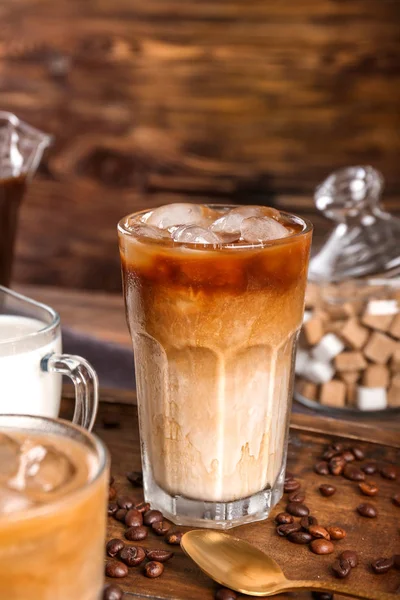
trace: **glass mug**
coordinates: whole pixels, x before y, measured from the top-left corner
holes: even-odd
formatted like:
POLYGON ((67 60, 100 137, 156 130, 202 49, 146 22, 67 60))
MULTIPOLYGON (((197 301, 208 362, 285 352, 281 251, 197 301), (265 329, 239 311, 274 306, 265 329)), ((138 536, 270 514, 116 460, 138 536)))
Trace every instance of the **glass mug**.
POLYGON ((0 414, 28 414, 55 418, 59 415, 61 397, 62 375, 68 376, 75 385, 75 409, 72 421, 91 431, 97 412, 98 400, 98 381, 96 373, 89 363, 81 357, 61 353, 61 336, 60 317, 53 309, 8 289, 0 286, 0 414))
POLYGON ((97 600, 101 597, 104 580, 104 546, 106 531, 106 509, 109 475, 109 461, 106 449, 99 439, 85 430, 66 421, 24 415, 0 415, 0 598, 18 600, 48 600, 53 597, 59 600, 97 600))

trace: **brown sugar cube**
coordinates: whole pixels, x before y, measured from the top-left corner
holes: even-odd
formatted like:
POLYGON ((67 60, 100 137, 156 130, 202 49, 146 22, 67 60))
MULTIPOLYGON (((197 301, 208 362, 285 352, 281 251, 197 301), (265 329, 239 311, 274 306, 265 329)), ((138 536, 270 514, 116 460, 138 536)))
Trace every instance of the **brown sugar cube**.
POLYGON ((342 380, 349 385, 357 383, 360 377, 360 371, 340 371, 342 372, 338 372, 338 374, 341 380, 342 380))
POLYGON ((342 329, 346 322, 345 320, 330 320, 324 323, 324 327, 325 333, 331 333, 340 334, 342 329))
POLYGON ((321 386, 320 403, 327 406, 338 407, 345 407, 346 389, 346 385, 341 381, 335 379, 325 383, 321 386))
POLYGON ((347 384, 346 389, 346 405, 353 408, 357 407, 357 386, 354 384, 347 384))
POLYGON ((313 317, 303 324, 303 328, 304 336, 308 344, 312 346, 316 344, 320 341, 324 334, 323 320, 319 317, 313 317))
POLYGON ((400 372, 400 342, 397 342, 392 357, 390 364, 392 371, 396 373, 396 372, 400 372))
POLYGON ((348 351, 338 354, 335 358, 335 366, 338 371, 356 371, 365 369, 367 366, 367 362, 363 355, 360 351, 348 351))
POLYGON ((390 334, 394 337, 398 339, 400 339, 400 313, 398 313, 395 317, 390 327, 390 334))
POLYGON ((324 308, 327 313, 332 320, 344 320, 349 317, 355 315, 355 309, 351 303, 347 303, 343 304, 326 304, 324 308))
POLYGON ((340 335, 347 345, 354 349, 361 349, 366 343, 369 336, 369 330, 366 328, 360 325, 357 319, 353 318, 347 321, 340 331, 340 335))
POLYGON ((385 315, 378 315, 372 314, 365 312, 361 320, 362 324, 374 330, 378 330, 386 333, 389 329, 393 320, 393 314, 385 315))
POLYGON ((398 374, 393 377, 388 392, 388 407, 400 407, 400 374, 398 374))
POLYGON ((373 362, 380 364, 386 364, 396 348, 396 342, 389 337, 382 333, 374 331, 371 335, 366 346, 365 346, 363 351, 365 356, 373 362))
POLYGON ((378 364, 374 364, 368 366, 363 375, 362 385, 368 387, 382 387, 386 388, 389 383, 389 369, 384 365, 378 364))
POLYGON ((318 285, 314 283, 309 282, 306 287, 305 300, 305 307, 308 309, 313 308, 319 304, 320 300, 320 290, 318 285))
POLYGON ((318 386, 311 382, 303 380, 298 380, 296 384, 297 391, 303 396, 310 400, 317 400, 318 394, 318 386))

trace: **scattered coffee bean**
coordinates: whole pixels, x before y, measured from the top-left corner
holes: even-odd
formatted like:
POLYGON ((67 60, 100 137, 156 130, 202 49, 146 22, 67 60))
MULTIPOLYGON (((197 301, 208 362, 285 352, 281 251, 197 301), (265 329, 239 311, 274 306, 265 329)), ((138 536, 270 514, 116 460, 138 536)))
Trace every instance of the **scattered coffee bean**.
POLYGON ((286 470, 285 473, 285 479, 294 478, 295 476, 293 472, 286 470))
POLYGON ((293 543, 300 544, 305 544, 309 543, 312 539, 312 535, 305 531, 298 531, 296 532, 290 533, 287 537, 287 539, 293 543))
POLYGON ((326 540, 330 540, 330 535, 327 530, 323 527, 318 525, 313 525, 308 528, 308 532, 312 535, 313 538, 321 538, 326 540))
POLYGON ((368 518, 376 518, 377 516, 377 512, 376 507, 369 503, 361 503, 357 508, 358 513, 362 516, 368 518))
POLYGON ((341 454, 341 452, 337 450, 331 448, 327 450, 322 454, 322 458, 327 461, 330 461, 332 458, 337 456, 341 454))
POLYGON ((116 513, 119 508, 117 504, 114 502, 109 502, 108 505, 108 516, 112 516, 116 513))
POLYGON ((180 545, 181 540, 183 535, 183 532, 177 531, 167 534, 166 538, 166 542, 171 545, 180 545))
POLYGON ((109 501, 113 501, 116 497, 117 496, 117 492, 115 488, 111 487, 109 488, 108 499, 109 501))
POLYGON ((374 483, 370 482, 362 482, 358 484, 360 489, 361 493, 367 496, 374 496, 378 494, 379 489, 374 483))
POLYGON ((287 513, 283 512, 281 512, 276 516, 275 520, 277 524, 289 524, 293 523, 294 519, 293 516, 287 513))
POLYGON ((344 449, 345 451, 345 447, 343 443, 338 441, 337 441, 330 443, 330 448, 339 452, 343 452, 344 449))
POLYGON ((355 457, 353 453, 349 450, 345 450, 342 454, 343 459, 348 463, 349 462, 353 462, 355 459, 355 457))
POLYGON ((161 576, 164 570, 164 567, 162 563, 155 561, 151 561, 145 565, 145 573, 146 577, 151 578, 157 578, 161 576))
POLYGON ((109 486, 112 486, 114 484, 115 480, 114 476, 110 475, 109 482, 109 486))
POLYGON ((347 536, 346 535, 346 531, 344 529, 337 526, 331 526, 326 528, 332 540, 338 540, 342 539, 347 536))
POLYGON ((126 530, 125 533, 125 538, 131 541, 140 541, 145 539, 148 535, 148 531, 146 527, 144 526, 134 526, 136 527, 131 527, 126 530))
POLYGON ((336 491, 336 487, 332 485, 327 484, 323 484, 319 486, 319 490, 322 496, 327 497, 329 497, 333 495, 336 491))
POLYGON ((363 466, 361 467, 362 471, 368 475, 371 475, 376 473, 377 469, 377 464, 373 462, 368 462, 363 466))
POLYGON ((133 508, 128 511, 125 517, 125 524, 129 527, 134 527, 141 526, 143 523, 143 518, 142 513, 133 508))
POLYGON ((393 567, 394 563, 393 557, 389 557, 391 558, 379 558, 375 560, 371 563, 372 570, 377 574, 382 574, 386 573, 393 567))
POLYGON ((354 446, 350 449, 356 459, 356 460, 360 461, 364 460, 365 456, 365 454, 363 450, 359 447, 358 446, 354 446))
POLYGON ((150 509, 150 504, 147 502, 140 502, 134 506, 135 509, 141 513, 144 513, 149 511, 150 509))
POLYGON ((116 501, 117 501, 118 506, 122 509, 130 510, 132 508, 134 504, 134 500, 133 498, 129 496, 123 495, 124 496, 119 496, 116 501))
POLYGON ((106 585, 103 592, 102 600, 121 600, 123 597, 124 593, 122 589, 118 586, 113 584, 109 584, 111 585, 106 585))
POLYGON ((150 510, 143 514, 143 522, 145 525, 150 526, 154 523, 156 522, 163 521, 164 518, 161 512, 157 510, 150 510))
POLYGON ((221 588, 216 592, 215 596, 215 600, 236 600, 237 598, 237 594, 233 591, 227 588, 221 588))
POLYGON ((119 552, 119 556, 120 560, 130 567, 136 566, 142 563, 146 557, 146 553, 144 549, 140 546, 136 547, 132 546, 130 547, 125 547, 119 552))
POLYGON ((329 473, 329 469, 328 462, 324 461, 320 461, 314 465, 314 470, 317 474, 322 475, 328 475, 329 473))
POLYGON ((332 458, 329 462, 329 470, 331 474, 337 476, 342 474, 344 469, 347 464, 345 460, 344 460, 342 456, 337 456, 332 458))
POLYGON ((118 509, 113 515, 115 519, 121 522, 124 522, 125 518, 126 515, 128 511, 125 509, 118 509))
POLYGON ((348 576, 351 570, 351 566, 348 560, 339 558, 332 564, 332 569, 335 575, 339 578, 344 578, 348 576))
POLYGON ((125 546, 124 542, 120 539, 114 538, 109 541, 106 545, 106 551, 107 555, 113 558, 118 554, 120 550, 122 550, 125 546))
POLYGON ((126 477, 134 487, 143 487, 143 480, 142 473, 140 472, 133 471, 128 473, 127 473, 126 477))
POLYGON ((153 550, 147 550, 146 552, 146 556, 148 560, 152 561, 156 561, 162 563, 166 562, 172 558, 174 554, 172 552, 160 549, 155 549, 153 550))
POLYGON ((391 465, 387 465, 389 466, 382 467, 380 471, 381 476, 386 479, 391 480, 396 480, 397 476, 396 468, 391 465))
POLYGON ((277 529, 277 533, 282 537, 287 536, 292 533, 299 531, 300 531, 301 527, 300 524, 296 523, 292 523, 290 524, 283 524, 278 526, 277 529))
POLYGON ((315 539, 311 542, 310 546, 311 550, 316 554, 321 555, 331 554, 334 550, 334 546, 332 542, 326 539, 315 539))
POLYGON ((109 560, 106 564, 105 569, 105 573, 108 577, 117 578, 122 578, 127 576, 128 572, 128 567, 124 563, 114 560, 109 560))
POLYGON ((358 556, 356 552, 352 550, 345 550, 340 554, 339 559, 347 560, 352 568, 355 568, 358 564, 358 556))
POLYGON ((331 594, 327 592, 319 592, 313 591, 312 594, 313 599, 316 600, 333 600, 334 598, 333 594, 331 594))
POLYGON ((393 556, 394 566, 396 569, 400 570, 400 554, 397 554, 393 556))
POLYGON ((288 497, 288 501, 291 502, 296 502, 303 503, 305 499, 305 495, 304 493, 300 491, 298 491, 291 493, 288 497))
POLYGON ((152 529, 157 535, 162 536, 167 534, 171 527, 171 525, 166 521, 160 521, 152 524, 152 529))
POLYGON ((301 503, 297 502, 289 502, 289 503, 286 507, 286 512, 287 512, 292 515, 295 516, 301 517, 309 515, 309 508, 305 505, 301 503))
POLYGON ((352 481, 361 481, 365 480, 365 473, 359 468, 355 465, 351 464, 346 464, 346 465, 343 471, 343 476, 347 479, 348 479, 352 481))
POLYGON ((300 482, 291 476, 290 478, 286 478, 284 482, 284 492, 286 493, 290 493, 295 491, 299 489, 300 487, 300 482))
POLYGON ((399 494, 395 494, 392 498, 392 501, 395 506, 400 507, 400 493, 397 493, 399 494))
POLYGON ((306 516, 301 518, 300 523, 301 527, 307 531, 311 526, 315 526, 318 525, 318 521, 315 517, 311 516, 306 516))

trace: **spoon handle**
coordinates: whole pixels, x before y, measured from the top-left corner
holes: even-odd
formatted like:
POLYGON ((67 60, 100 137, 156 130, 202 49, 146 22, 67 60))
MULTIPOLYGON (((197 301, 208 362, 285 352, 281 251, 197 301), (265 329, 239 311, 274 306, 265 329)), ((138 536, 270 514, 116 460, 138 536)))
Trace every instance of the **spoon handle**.
POLYGON ((321 582, 313 580, 287 580, 284 592, 294 591, 300 588, 315 591, 323 591, 346 595, 350 597, 368 600, 394 600, 395 596, 395 593, 390 593, 377 590, 373 590, 369 589, 364 591, 358 590, 340 582, 333 581, 321 582))

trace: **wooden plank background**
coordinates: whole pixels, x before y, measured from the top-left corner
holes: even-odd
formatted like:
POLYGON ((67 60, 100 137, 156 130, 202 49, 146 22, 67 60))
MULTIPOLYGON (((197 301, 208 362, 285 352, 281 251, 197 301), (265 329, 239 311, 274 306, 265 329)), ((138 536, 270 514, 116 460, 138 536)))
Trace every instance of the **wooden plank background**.
POLYGON ((14 275, 17 281, 113 291, 121 289, 115 226, 118 219, 130 211, 175 200, 263 203, 297 211, 315 221, 317 241, 330 225, 313 211, 312 190, 332 169, 349 164, 370 163, 382 171, 387 181, 385 199, 388 210, 400 210, 400 172, 398 168, 400 144, 400 2, 393 0, 163 0, 2 0, 0 7, 0 108, 12 111, 56 137, 22 207, 14 275))

